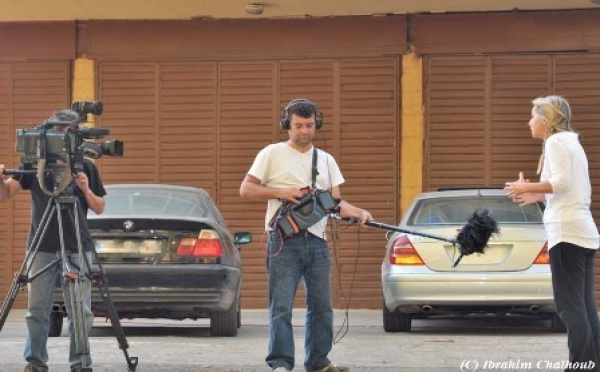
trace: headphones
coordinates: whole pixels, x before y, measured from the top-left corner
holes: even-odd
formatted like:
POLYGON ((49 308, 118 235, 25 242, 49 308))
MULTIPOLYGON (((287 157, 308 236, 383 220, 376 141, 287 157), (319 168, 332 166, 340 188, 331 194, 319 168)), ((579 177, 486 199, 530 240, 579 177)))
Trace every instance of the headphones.
POLYGON ((280 125, 281 129, 286 130, 292 129, 291 128, 290 116, 289 112, 291 108, 299 104, 306 104, 311 106, 315 114, 315 129, 321 129, 323 125, 323 114, 319 110, 315 103, 307 99, 300 99, 295 99, 289 102, 283 110, 283 114, 280 121, 280 125))

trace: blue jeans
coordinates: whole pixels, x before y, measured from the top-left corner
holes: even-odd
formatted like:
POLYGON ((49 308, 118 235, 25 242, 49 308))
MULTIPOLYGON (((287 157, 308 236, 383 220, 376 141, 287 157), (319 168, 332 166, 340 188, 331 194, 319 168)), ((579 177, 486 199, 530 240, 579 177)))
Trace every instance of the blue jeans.
MULTIPOLYGON (((592 362, 596 365, 587 371, 600 371, 600 324, 594 298, 594 258, 597 250, 583 248, 573 244, 561 242, 550 249, 550 262, 556 312, 566 325, 569 354, 569 362, 588 363, 592 362)), ((571 368, 564 371, 572 371, 571 368)))
POLYGON ((331 351, 333 339, 333 314, 331 300, 331 258, 326 241, 311 234, 299 234, 291 237, 282 242, 278 233, 271 232, 268 237, 267 248, 268 253, 267 264, 267 271, 269 282, 269 307, 270 317, 269 324, 270 330, 269 351, 265 360, 271 368, 284 367, 293 370, 295 363, 295 355, 292 322, 292 310, 298 284, 302 279, 306 296, 307 310, 305 322, 305 353, 304 366, 307 371, 313 371, 329 365, 328 353, 331 351))
MULTIPOLYGON (((46 372, 48 357, 47 346, 50 318, 53 303, 54 289, 58 281, 62 281, 62 286, 67 313, 72 315, 71 302, 68 281, 62 279, 63 268, 60 261, 28 284, 28 311, 26 317, 28 332, 24 354, 25 360, 29 363, 33 364, 41 370, 46 372)), ((86 336, 90 333, 93 320, 93 314, 91 310, 91 282, 86 279, 79 282, 86 330, 86 336)), ((79 365, 91 366, 91 358, 89 352, 89 339, 85 337, 88 352, 80 355, 77 354, 75 336, 71 320, 69 324, 70 342, 70 351, 69 360, 71 367, 79 365)), ((57 253, 38 252, 31 266, 30 275, 34 274, 61 255, 57 253)), ((79 254, 71 254, 67 256, 73 264, 79 267, 79 254)), ((86 253, 87 258, 91 264, 91 253, 86 253)), ((82 271, 88 272, 85 262, 82 267, 82 271)))

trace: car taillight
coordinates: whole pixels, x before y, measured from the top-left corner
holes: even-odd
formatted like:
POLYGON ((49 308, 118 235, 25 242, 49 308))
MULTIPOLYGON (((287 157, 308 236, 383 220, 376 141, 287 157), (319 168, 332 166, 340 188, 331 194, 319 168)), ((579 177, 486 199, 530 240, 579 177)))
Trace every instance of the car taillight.
POLYGON ((549 264, 549 253, 548 249, 547 242, 546 242, 540 252, 535 259, 533 263, 534 264, 549 264))
POLYGON ((218 235, 214 230, 201 230, 199 236, 196 238, 182 238, 179 243, 176 251, 177 255, 182 256, 204 258, 217 258, 223 256, 223 249, 220 237, 218 235))
POLYGON ((390 263, 394 265, 424 265, 423 261, 418 253, 406 235, 402 235, 394 241, 394 245, 390 253, 390 263))

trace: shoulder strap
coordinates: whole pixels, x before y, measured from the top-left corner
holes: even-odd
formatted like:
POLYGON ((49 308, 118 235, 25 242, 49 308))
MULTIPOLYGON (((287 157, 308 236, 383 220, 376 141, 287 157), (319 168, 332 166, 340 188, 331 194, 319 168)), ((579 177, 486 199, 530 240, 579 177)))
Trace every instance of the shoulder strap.
POLYGON ((317 165, 317 149, 313 145, 312 169, 312 182, 311 189, 316 189, 316 178, 318 174, 317 165))

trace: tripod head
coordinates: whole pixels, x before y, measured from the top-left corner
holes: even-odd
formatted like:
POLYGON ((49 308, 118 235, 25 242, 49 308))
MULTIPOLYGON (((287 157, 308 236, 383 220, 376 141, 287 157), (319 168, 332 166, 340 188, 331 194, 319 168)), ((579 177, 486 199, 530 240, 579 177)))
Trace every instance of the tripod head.
POLYGON ((74 177, 77 176, 71 170, 69 165, 61 162, 47 163, 47 159, 38 159, 36 170, 25 165, 25 169, 5 169, 3 174, 12 175, 17 175, 36 174, 41 189, 47 196, 56 197, 63 193, 69 193, 67 189, 71 186, 71 190, 70 192, 72 195, 74 177))

